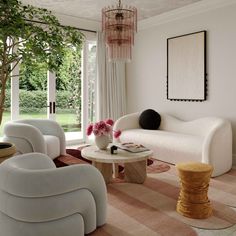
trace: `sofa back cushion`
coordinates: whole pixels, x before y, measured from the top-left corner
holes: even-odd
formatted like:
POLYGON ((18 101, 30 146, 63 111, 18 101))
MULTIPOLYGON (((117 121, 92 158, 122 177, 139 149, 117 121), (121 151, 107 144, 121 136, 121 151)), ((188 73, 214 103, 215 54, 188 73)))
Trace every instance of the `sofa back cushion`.
POLYGON ((165 114, 161 114, 162 119, 160 125, 159 130, 163 130, 167 131, 180 133, 194 135, 200 136, 204 136, 206 135, 212 130, 220 123, 224 122, 224 120, 220 118, 214 117, 206 117, 193 120, 189 121, 184 121, 177 118, 173 116, 165 114))

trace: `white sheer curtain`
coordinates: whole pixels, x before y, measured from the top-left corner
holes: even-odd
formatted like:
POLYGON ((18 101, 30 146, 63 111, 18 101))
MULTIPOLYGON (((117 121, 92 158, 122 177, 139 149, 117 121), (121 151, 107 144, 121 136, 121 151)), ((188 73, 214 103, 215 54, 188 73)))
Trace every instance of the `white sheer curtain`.
POLYGON ((98 78, 97 82, 98 90, 98 119, 101 120, 108 118, 114 119, 115 120, 127 113, 126 112, 126 93, 125 70, 125 62, 109 62, 106 53, 106 49, 102 33, 98 31, 97 40, 97 72, 98 78))

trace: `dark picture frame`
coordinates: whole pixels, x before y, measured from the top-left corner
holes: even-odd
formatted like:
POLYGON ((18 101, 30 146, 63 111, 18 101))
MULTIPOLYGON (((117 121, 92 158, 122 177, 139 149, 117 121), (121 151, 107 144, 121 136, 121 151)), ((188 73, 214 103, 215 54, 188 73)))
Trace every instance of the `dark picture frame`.
POLYGON ((206 100, 207 89, 206 82, 207 84, 206 61, 206 30, 196 32, 173 37, 167 39, 167 99, 173 101, 202 101, 206 100))

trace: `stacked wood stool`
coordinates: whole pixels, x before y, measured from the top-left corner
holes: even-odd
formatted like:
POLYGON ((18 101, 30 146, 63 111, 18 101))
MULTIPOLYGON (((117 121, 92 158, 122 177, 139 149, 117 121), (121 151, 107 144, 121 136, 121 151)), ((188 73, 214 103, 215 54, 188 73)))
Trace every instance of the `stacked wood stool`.
POLYGON ((184 216, 191 218, 198 219, 202 219, 210 217, 212 214, 212 206, 208 198, 208 189, 211 175, 213 170, 212 166, 207 164, 194 162, 187 163, 180 163, 176 165, 179 175, 181 187, 179 197, 177 204, 177 209, 176 207, 177 212, 184 216))

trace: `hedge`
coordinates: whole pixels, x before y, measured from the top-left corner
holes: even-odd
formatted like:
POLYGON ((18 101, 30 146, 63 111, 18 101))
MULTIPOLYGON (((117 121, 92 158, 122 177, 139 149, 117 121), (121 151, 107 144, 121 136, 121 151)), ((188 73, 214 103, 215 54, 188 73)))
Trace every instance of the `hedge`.
MULTIPOLYGON (((23 112, 27 113, 34 112, 46 112, 47 102, 47 91, 34 91, 20 90, 20 111, 23 112)), ((58 112, 62 112, 68 111, 66 112, 72 113, 74 109, 72 105, 76 102, 73 102, 73 98, 71 92, 67 91, 57 91, 56 98, 57 106, 56 108, 58 112)), ((8 111, 10 110, 10 91, 9 88, 6 92, 5 106, 5 110, 8 111)))

